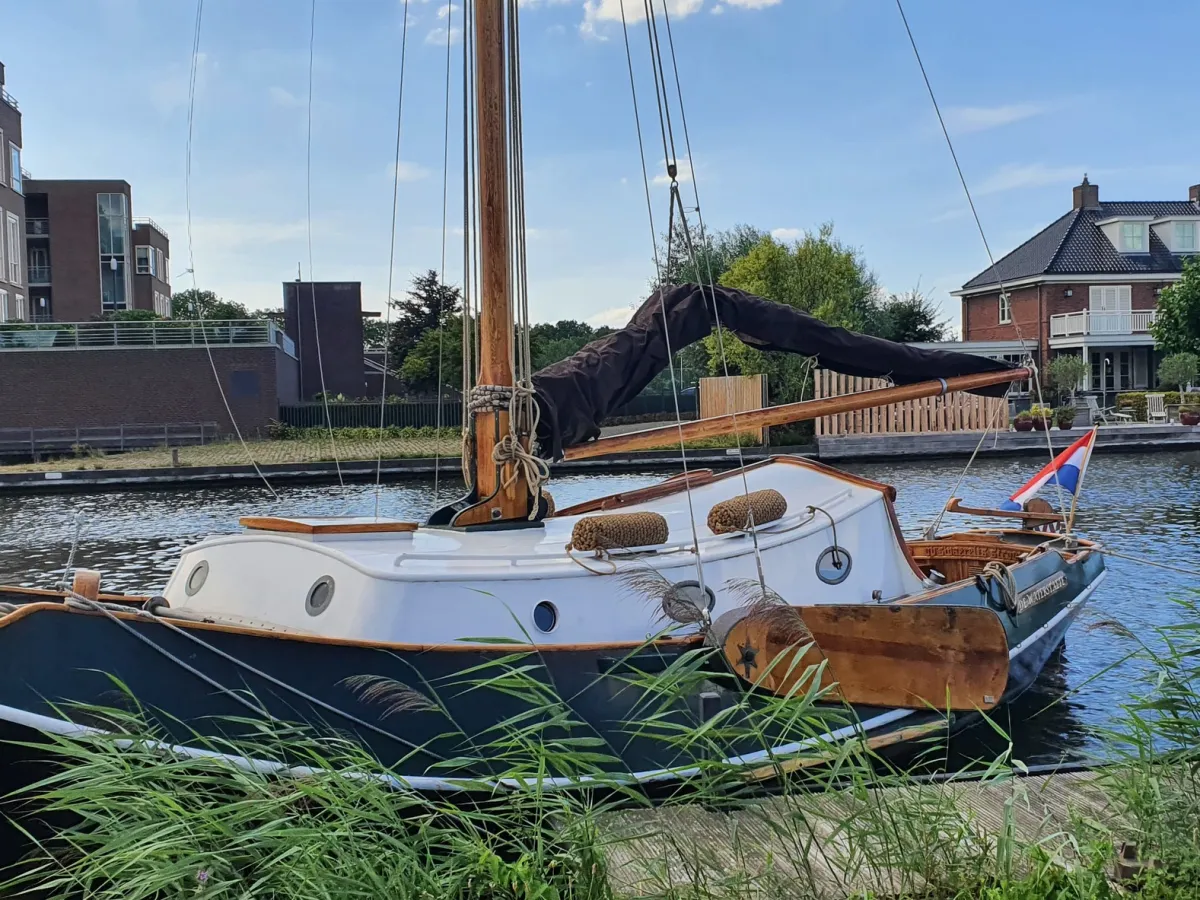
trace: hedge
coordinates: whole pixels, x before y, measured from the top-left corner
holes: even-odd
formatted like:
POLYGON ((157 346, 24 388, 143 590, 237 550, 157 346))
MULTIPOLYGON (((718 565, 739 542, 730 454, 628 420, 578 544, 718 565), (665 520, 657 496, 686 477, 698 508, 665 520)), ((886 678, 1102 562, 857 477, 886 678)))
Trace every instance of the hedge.
MULTIPOLYGON (((1138 421, 1147 421, 1147 409, 1146 392, 1126 392, 1117 395, 1116 404, 1118 411, 1129 412, 1138 421)), ((1166 391, 1164 401, 1165 405, 1194 404, 1200 403, 1200 393, 1190 393, 1183 396, 1177 391, 1166 391)))

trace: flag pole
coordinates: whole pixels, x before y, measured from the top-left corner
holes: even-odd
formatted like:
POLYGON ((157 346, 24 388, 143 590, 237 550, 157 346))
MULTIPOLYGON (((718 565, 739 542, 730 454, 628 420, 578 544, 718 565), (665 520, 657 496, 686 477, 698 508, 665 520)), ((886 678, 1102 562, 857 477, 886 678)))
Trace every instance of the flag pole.
POLYGON ((1073 493, 1072 502, 1067 522, 1066 533, 1071 534, 1075 518, 1078 497, 1081 491, 1083 482, 1090 459, 1091 452, 1093 452, 1098 429, 1098 426, 1094 425, 1092 431, 1093 432, 1084 467, 1081 471, 1079 480, 1073 493))

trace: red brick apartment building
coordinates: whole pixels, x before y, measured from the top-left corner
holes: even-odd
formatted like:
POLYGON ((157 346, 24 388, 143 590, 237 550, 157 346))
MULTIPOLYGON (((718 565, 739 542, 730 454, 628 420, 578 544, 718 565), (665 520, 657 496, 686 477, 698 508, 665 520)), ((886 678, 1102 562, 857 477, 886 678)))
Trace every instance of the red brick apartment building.
POLYGON ((1179 279, 1185 257, 1200 252, 1200 184, 1189 187, 1187 199, 1160 201, 1100 201, 1099 187, 1084 176, 1083 182, 1072 189, 1072 209, 954 292, 962 301, 963 350, 1016 360, 1022 356, 1022 339, 1041 361, 1066 353, 1081 355, 1091 366, 1085 390, 1107 393, 1154 387, 1159 356, 1149 329, 1155 318, 1158 295, 1164 287, 1179 279))

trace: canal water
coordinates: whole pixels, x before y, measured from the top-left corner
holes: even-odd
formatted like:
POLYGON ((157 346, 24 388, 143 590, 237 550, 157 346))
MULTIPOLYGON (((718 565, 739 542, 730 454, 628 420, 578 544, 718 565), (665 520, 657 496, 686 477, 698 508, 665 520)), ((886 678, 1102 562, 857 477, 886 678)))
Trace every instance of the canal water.
MULTIPOLYGON (((357 484, 344 486, 279 486, 276 500, 262 486, 168 491, 103 492, 67 495, 0 496, 0 582, 42 587, 57 586, 75 542, 74 565, 101 569, 106 587, 140 593, 162 589, 182 548, 212 533, 235 532, 239 515, 374 514, 376 498, 375 486, 357 484)), ((1126 660, 1132 643, 1097 625, 1113 619, 1153 643, 1155 628, 1177 622, 1189 613, 1173 600, 1199 596, 1200 578, 1110 557, 1110 575, 1032 690, 999 714, 997 723, 1012 735, 1015 756, 1030 765, 1099 755, 1104 749, 1093 733, 1112 724, 1130 693, 1139 690, 1137 664, 1126 660)), ((1096 456, 1088 469, 1078 512, 1079 532, 1129 556, 1200 572, 1200 452, 1157 454, 1096 456)), ((917 535, 943 506, 964 466, 960 460, 856 464, 846 469, 897 487, 897 509, 906 534, 917 535)), ((978 461, 965 476, 957 493, 969 505, 994 505, 1030 477, 1045 460, 1024 458, 978 461)), ((378 493, 381 514, 417 518, 461 492, 462 482, 451 472, 435 486, 432 480, 384 485, 378 493)), ((552 490, 560 507, 593 497, 655 483, 667 476, 661 473, 556 477, 552 490)), ((991 757, 1005 745, 985 724, 956 742, 956 755, 991 757)), ((943 528, 975 523, 960 516, 948 516, 943 528)), ((1053 488, 1044 494, 1054 503, 1053 488)))

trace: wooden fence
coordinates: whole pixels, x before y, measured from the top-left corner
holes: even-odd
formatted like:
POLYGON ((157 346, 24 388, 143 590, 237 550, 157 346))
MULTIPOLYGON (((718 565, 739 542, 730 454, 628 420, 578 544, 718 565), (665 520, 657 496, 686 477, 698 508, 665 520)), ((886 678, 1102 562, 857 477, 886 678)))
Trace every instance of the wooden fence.
MULTIPOLYGON (((1006 398, 988 398, 960 392, 939 397, 925 398, 823 417, 815 421, 815 435, 829 435, 956 432, 963 431, 983 431, 989 428, 1007 428, 1008 402, 1006 398)), ((847 376, 824 369, 815 372, 815 395, 817 399, 836 397, 890 386, 884 380, 847 376)))
MULTIPOLYGON (((747 376, 709 377, 699 379, 699 414, 701 419, 765 408, 767 401, 767 387, 766 376, 760 374, 747 376)), ((765 445, 768 440, 768 428, 748 429, 747 433, 756 433, 765 445)))

